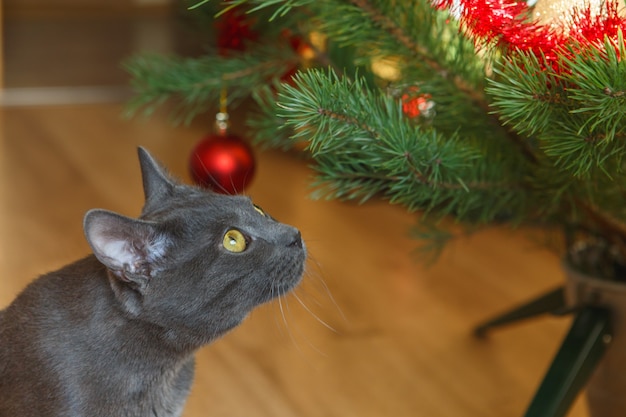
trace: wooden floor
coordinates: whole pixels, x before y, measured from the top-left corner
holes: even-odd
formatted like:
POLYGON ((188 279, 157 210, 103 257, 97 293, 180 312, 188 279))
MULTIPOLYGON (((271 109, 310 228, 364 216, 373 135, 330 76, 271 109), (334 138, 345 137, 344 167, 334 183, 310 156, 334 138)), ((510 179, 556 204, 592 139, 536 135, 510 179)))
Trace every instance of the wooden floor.
MULTIPOLYGON (((291 154, 257 151, 258 173, 248 193, 274 217, 301 228, 311 253, 305 281, 295 294, 257 309, 243 325, 199 352, 196 379, 184 417, 521 417, 569 324, 569 318, 543 318, 499 330, 483 341, 472 337, 472 327, 485 318, 562 283, 558 259, 526 239, 526 233, 495 229, 480 233, 449 248, 435 265, 427 268, 411 255, 417 244, 407 236, 416 217, 381 201, 359 206, 309 199, 310 169, 291 154)), ((83 256, 89 250, 81 230, 82 215, 90 208, 101 207, 136 216, 143 202, 135 146, 146 146, 176 174, 187 179, 187 157, 192 146, 211 128, 200 123, 188 128, 173 127, 163 118, 125 120, 121 117, 122 103, 89 104, 54 106, 0 107, 0 205, 0 308, 4 308, 33 277, 83 256)), ((588 416, 581 398, 570 413, 572 417, 588 416)))

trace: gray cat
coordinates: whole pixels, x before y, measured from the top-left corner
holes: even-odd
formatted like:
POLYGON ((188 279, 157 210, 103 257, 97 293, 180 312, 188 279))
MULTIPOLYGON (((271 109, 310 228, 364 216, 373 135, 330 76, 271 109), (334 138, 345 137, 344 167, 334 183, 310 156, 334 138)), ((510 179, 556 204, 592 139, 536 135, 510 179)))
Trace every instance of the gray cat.
POLYGON ((254 307, 286 293, 298 284, 303 273, 306 252, 299 230, 272 219, 246 197, 221 195, 178 183, 168 176, 145 150, 139 148, 139 154, 146 202, 139 220, 102 210, 89 210, 84 219, 85 235, 95 254, 35 280, 0 315, 0 417, 180 417, 192 383, 195 351, 238 325, 254 307))

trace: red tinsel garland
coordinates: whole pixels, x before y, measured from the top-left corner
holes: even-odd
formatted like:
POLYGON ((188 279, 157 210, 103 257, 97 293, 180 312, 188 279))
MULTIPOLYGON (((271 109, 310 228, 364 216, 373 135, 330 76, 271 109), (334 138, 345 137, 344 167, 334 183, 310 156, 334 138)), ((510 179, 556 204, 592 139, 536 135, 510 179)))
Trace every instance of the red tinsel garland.
MULTIPOLYGON (((557 69, 562 57, 570 55, 572 51, 565 48, 566 45, 577 49, 583 47, 592 46, 603 48, 605 37, 615 41, 619 32, 626 33, 626 18, 619 16, 617 0, 607 0, 602 9, 601 13, 593 14, 590 7, 573 10, 572 24, 563 30, 549 25, 542 25, 532 20, 532 10, 524 1, 500 0, 460 0, 459 10, 462 27, 477 44, 483 46, 492 44, 531 53, 539 57, 543 56, 550 65, 557 69)), ((435 7, 442 9, 453 9, 453 0, 434 0, 435 7)))

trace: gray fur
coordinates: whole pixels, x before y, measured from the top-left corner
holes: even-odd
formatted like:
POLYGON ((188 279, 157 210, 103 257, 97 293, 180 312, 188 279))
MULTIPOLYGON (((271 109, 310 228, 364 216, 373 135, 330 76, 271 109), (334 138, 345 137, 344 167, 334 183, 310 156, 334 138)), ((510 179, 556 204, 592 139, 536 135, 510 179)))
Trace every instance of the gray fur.
POLYGON ((144 149, 139 149, 146 202, 140 218, 133 219, 103 210, 92 210, 85 215, 84 230, 95 254, 34 280, 0 315, 0 417, 169 417, 180 416, 192 382, 195 351, 238 325, 255 306, 284 294, 298 284, 303 272, 306 251, 298 230, 259 213, 247 197, 221 195, 178 183, 169 177, 144 149), (225 232, 233 228, 240 230, 250 239, 247 249, 240 253, 229 252, 221 245, 225 232))

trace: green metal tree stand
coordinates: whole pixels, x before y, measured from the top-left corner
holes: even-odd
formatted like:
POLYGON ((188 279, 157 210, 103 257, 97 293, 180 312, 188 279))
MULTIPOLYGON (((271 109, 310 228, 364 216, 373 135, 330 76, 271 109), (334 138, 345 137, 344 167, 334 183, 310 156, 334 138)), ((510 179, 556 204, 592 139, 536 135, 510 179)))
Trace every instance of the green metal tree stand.
POLYGON ((608 309, 590 305, 568 307, 565 301, 564 288, 560 287, 531 301, 503 313, 481 324, 474 329, 477 337, 485 337, 488 331, 494 328, 546 314, 564 315, 573 314, 574 320, 546 374, 523 417, 562 417, 566 415, 576 397, 586 384, 603 355, 612 338, 611 329, 611 314, 608 309))

